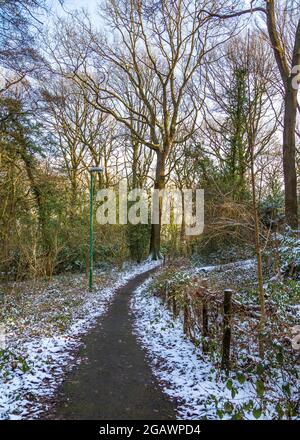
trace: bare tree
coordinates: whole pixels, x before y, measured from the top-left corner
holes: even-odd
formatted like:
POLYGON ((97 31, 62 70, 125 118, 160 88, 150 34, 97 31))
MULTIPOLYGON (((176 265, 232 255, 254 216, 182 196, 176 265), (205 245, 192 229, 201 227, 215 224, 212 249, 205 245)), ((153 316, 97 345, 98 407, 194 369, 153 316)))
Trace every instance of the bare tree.
MULTIPOLYGON (((80 34, 74 35, 74 23, 65 26, 59 36, 61 47, 55 46, 59 53, 53 53, 59 63, 62 70, 85 88, 89 88, 93 95, 92 103, 99 109, 110 114, 119 122, 125 125, 138 141, 156 153, 155 189, 161 189, 165 187, 166 162, 173 147, 184 143, 194 132, 201 102, 195 102, 196 76, 206 54, 223 41, 229 35, 225 29, 220 37, 219 28, 211 25, 211 20, 201 10, 206 2, 179 0, 168 2, 110 0, 106 2, 104 12, 106 21, 114 31, 113 36, 103 38, 93 30, 88 20, 75 17, 76 27, 80 29, 80 34), (135 95, 144 105, 132 109, 132 99, 128 99, 130 95, 135 95), (139 132, 133 122, 145 125, 145 130, 139 132), (127 84, 128 95, 124 93, 124 84, 127 84), (189 119, 190 125, 185 124, 189 119)), ((160 258, 160 231, 161 227, 160 223, 152 225, 150 252, 153 259, 160 258)), ((212 9, 216 10, 216 2, 211 2, 212 9)))

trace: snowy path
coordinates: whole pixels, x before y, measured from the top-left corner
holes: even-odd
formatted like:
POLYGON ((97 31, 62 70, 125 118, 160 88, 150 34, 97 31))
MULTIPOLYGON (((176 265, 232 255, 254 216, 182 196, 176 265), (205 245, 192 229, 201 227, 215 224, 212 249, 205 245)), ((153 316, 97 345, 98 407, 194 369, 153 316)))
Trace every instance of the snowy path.
POLYGON ((172 403, 162 391, 157 380, 153 375, 141 347, 133 333, 130 312, 130 298, 133 291, 148 278, 151 270, 135 277, 117 291, 114 299, 106 315, 102 318, 100 323, 83 338, 84 344, 80 351, 79 355, 86 359, 66 379, 60 389, 55 407, 46 418, 53 419, 82 419, 113 420, 160 420, 175 419, 175 410, 172 403))

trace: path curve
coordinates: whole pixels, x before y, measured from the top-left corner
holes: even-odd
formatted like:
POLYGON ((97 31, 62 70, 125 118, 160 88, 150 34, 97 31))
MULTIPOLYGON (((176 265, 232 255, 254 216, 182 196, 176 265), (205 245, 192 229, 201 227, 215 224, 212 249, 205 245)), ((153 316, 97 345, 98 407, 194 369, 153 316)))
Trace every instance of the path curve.
POLYGON ((175 420, 175 406, 162 391, 156 379, 152 374, 144 352, 133 333, 132 319, 130 315, 130 298, 132 293, 139 285, 145 281, 154 270, 152 269, 134 278, 116 292, 114 299, 106 314, 101 317, 95 328, 83 337, 83 344, 79 352, 79 356, 86 359, 68 375, 59 390, 53 410, 48 414, 47 418, 54 419, 79 420, 175 420))

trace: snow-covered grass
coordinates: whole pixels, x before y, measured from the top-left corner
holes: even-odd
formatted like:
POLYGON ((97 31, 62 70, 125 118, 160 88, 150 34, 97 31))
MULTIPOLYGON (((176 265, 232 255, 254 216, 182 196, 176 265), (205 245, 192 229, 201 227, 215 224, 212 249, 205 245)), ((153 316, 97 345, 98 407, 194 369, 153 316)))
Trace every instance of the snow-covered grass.
POLYGON ((256 283, 257 275, 256 259, 251 259, 249 260, 243 260, 232 263, 210 266, 197 266, 194 268, 189 270, 190 273, 195 273, 196 275, 209 277, 211 287, 214 285, 220 289, 229 288, 240 291, 245 288, 252 286, 256 283))
POLYGON ((62 381, 65 373, 81 360, 76 358, 76 349, 80 344, 80 337, 94 325, 99 317, 105 313, 117 289, 139 274, 146 272, 160 263, 148 261, 140 265, 126 265, 122 271, 114 270, 108 274, 95 275, 95 287, 93 292, 89 292, 86 287, 86 279, 82 276, 60 277, 47 284, 40 283, 38 288, 30 290, 28 284, 9 286, 15 294, 7 295, 5 320, 6 342, 6 350, 0 350, 0 419, 26 419, 39 417, 43 411, 47 410, 47 399, 54 394, 57 388, 62 381))
MULTIPOLYGON (((291 360, 283 356, 280 343, 274 339, 273 343, 274 347, 266 347, 267 358, 262 363, 253 350, 254 345, 252 340, 254 336, 250 330, 248 319, 243 319, 234 325, 234 338, 233 345, 234 357, 239 360, 228 378, 223 374, 213 360, 215 356, 209 357, 202 354, 201 345, 195 344, 186 337, 183 331, 182 316, 175 318, 163 303, 160 297, 153 295, 153 279, 149 278, 145 283, 136 290, 131 305, 135 318, 135 333, 146 351, 152 366, 153 372, 162 384, 165 392, 179 403, 178 408, 178 419, 194 419, 243 418, 247 419, 272 418, 296 418, 297 394, 299 397, 298 381, 300 370, 291 360)), ((289 356, 293 356, 288 350, 289 356)))
POLYGON ((255 268, 256 263, 255 259, 251 259, 249 260, 243 260, 231 263, 218 265, 196 267, 196 272, 198 273, 202 272, 206 273, 214 271, 230 271, 238 269, 246 270, 250 270, 255 268))
MULTIPOLYGON (((171 314, 163 305, 160 299, 149 293, 148 288, 152 281, 150 277, 146 282, 135 291, 131 304, 135 319, 134 327, 137 336, 146 351, 155 375, 162 384, 165 393, 178 402, 177 415, 179 419, 189 420, 206 419, 216 419, 218 409, 215 402, 211 396, 215 396, 218 400, 231 398, 231 391, 227 388, 225 383, 217 380, 217 370, 207 357, 202 357, 200 349, 184 336, 181 318, 174 319, 171 314)), ((233 400, 238 400, 243 397, 240 392, 233 400)))

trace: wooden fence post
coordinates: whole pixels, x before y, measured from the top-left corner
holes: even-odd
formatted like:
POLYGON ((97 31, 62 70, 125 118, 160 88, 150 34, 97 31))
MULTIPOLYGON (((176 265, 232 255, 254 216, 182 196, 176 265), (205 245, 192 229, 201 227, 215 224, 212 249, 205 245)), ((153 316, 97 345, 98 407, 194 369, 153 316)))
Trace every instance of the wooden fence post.
POLYGON ((231 335, 231 328, 232 306, 232 290, 228 289, 224 289, 224 311, 223 330, 222 353, 222 357, 221 368, 227 371, 231 370, 230 369, 230 357, 231 335))

